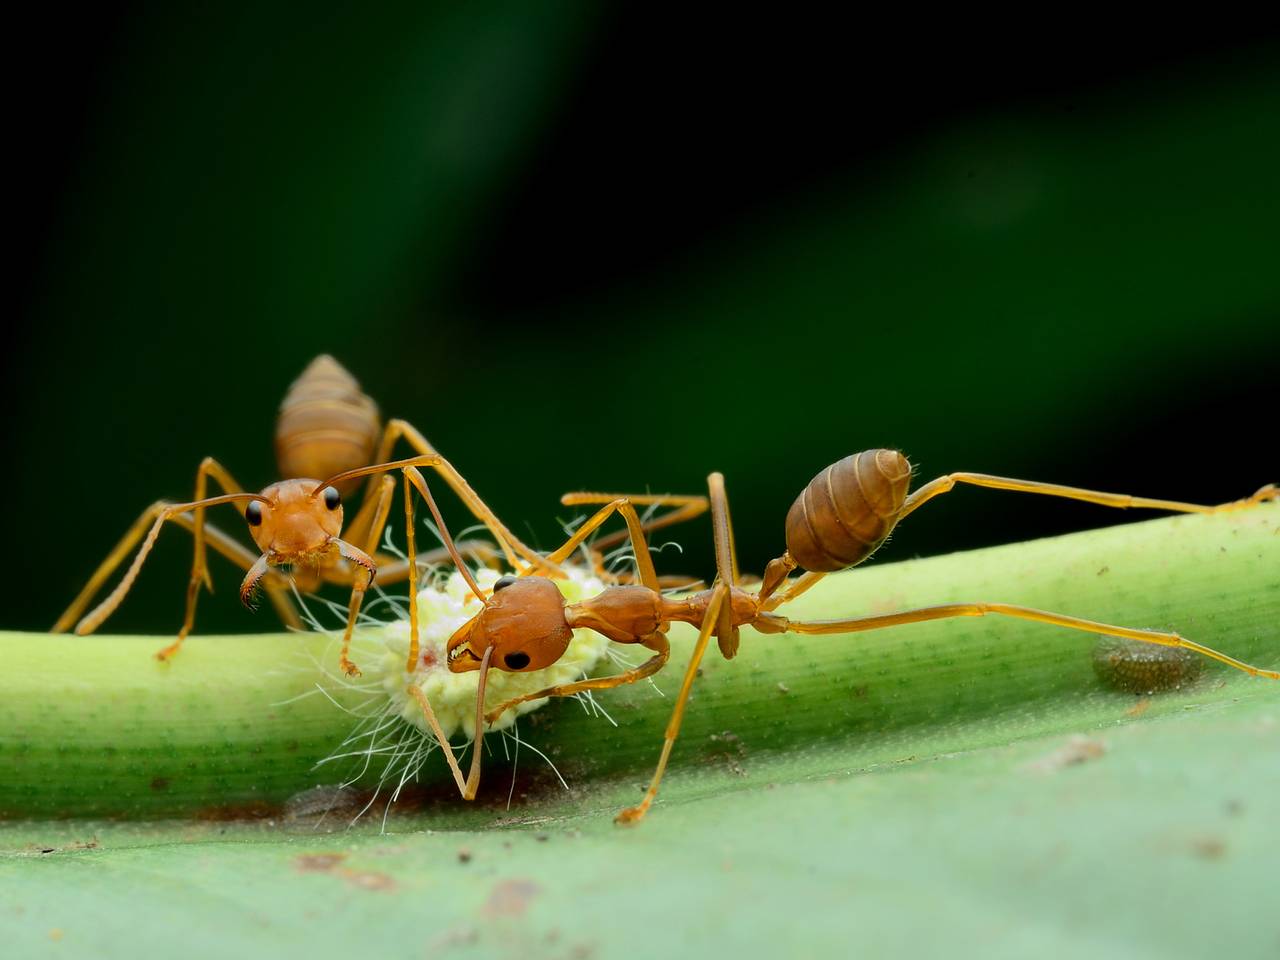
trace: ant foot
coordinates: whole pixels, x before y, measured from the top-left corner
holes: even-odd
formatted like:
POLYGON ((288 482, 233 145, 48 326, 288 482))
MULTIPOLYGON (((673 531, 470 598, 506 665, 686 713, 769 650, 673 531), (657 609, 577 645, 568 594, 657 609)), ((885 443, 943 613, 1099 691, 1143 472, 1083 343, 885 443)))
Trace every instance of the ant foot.
POLYGON ((344 656, 340 659, 339 666, 346 675, 350 677, 357 677, 361 676, 361 672, 357 666, 344 656))
POLYGON ((487 713, 484 718, 487 726, 491 726, 506 710, 515 704, 509 703, 501 706, 487 713))
POLYGON ((622 825, 630 825, 638 823, 646 815, 649 805, 647 801, 637 806, 623 809, 614 817, 614 823, 622 825))

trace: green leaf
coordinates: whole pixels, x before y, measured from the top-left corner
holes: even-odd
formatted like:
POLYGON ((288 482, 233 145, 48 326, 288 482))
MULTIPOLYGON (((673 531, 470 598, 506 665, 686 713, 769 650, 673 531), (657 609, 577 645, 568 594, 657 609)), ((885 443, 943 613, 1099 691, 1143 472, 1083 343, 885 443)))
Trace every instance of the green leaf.
MULTIPOLYGON (((1280 916, 1269 906, 1280 845, 1274 826, 1280 775, 1280 685, 1211 664, 1184 689, 1144 698, 1102 687, 1092 667, 1093 636, 991 617, 882 630, 854 637, 745 637, 738 661, 708 660, 658 804, 638 828, 614 827, 612 813, 636 799, 657 752, 670 702, 643 685, 601 697, 617 728, 569 703, 548 707, 526 738, 552 757, 571 786, 566 793, 535 757, 522 754, 509 809, 510 766, 490 762, 480 802, 465 806, 437 767, 426 797, 387 818, 368 816, 347 830, 348 815, 287 817, 277 801, 315 782, 307 767, 342 736, 351 720, 320 697, 281 703, 320 676, 288 665, 290 644, 320 650, 316 638, 211 638, 195 641, 169 669, 146 659, 155 638, 3 637, 8 670, 0 684, 0 793, 5 811, 44 817, 169 811, 205 815, 255 799, 274 815, 261 821, 15 821, 0 828, 3 941, 22 957, 71 948, 95 956, 132 956, 180 942, 184 957, 309 955, 476 956, 848 955, 1051 956, 1273 956, 1280 945, 1280 916), (149 784, 161 772, 173 777, 163 791, 149 784)), ((792 618, 847 615, 957 599, 1011 601, 1134 626, 1165 627, 1266 668, 1280 662, 1280 509, 1269 506, 1234 514, 1170 519, 859 571, 831 579, 793 605, 792 618)), ((658 679, 669 695, 678 682, 678 667, 658 679)))

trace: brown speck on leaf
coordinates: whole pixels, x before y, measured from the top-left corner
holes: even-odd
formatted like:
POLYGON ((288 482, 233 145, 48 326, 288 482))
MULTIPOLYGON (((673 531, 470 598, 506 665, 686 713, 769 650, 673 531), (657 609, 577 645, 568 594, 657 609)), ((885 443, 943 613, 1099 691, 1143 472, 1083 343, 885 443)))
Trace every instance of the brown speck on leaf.
POLYGON ((1207 860, 1219 860, 1226 854, 1226 843, 1221 837, 1205 835, 1193 838, 1191 842, 1192 853, 1199 858, 1207 860))
POLYGON ((49 939, 55 942, 62 941, 64 934, 62 928, 52 928, 49 932, 49 939))
POLYGON ((303 854, 294 858, 294 864, 297 869, 303 872, 331 872, 345 860, 348 854, 342 853, 320 853, 316 854, 303 854))
POLYGON ((329 874, 340 876, 352 885, 360 889, 378 891, 394 889, 395 885, 393 878, 377 871, 365 871, 342 867, 347 858, 347 853, 336 852, 332 853, 302 854, 294 858, 294 865, 300 872, 312 872, 329 874))
POLYGON ((458 862, 464 864, 471 862, 473 855, 469 848, 459 848, 457 855, 458 862))
POLYGON ((1109 573, 1109 565, 1105 565, 1099 569, 1096 574, 1098 576, 1102 576, 1109 573))
POLYGON ((1077 765, 1100 758, 1106 753, 1106 744, 1098 739, 1075 735, 1065 744, 1029 764, 1027 769, 1041 773, 1054 773, 1066 767, 1077 765))
POLYGON ((478 929, 469 925, 465 925, 449 929, 429 942, 429 946, 432 952, 427 955, 432 956, 456 946, 460 946, 478 943, 480 934, 478 929))
POLYGON ((170 781, 167 777, 157 776, 150 781, 150 789, 154 792, 163 792, 168 790, 170 786, 170 781))
POLYGON ((1135 718, 1142 716, 1150 708, 1151 700, 1145 697, 1140 699, 1131 707, 1125 712, 1127 716, 1135 718))
POLYGON ((482 914, 489 918, 521 916, 526 912, 530 903, 541 891, 541 887, 530 879, 509 879, 501 881, 495 885, 482 908, 482 914))
POLYGON ((387 891, 395 888, 395 880, 387 874, 375 871, 343 870, 343 875, 352 885, 364 890, 375 891, 387 891))

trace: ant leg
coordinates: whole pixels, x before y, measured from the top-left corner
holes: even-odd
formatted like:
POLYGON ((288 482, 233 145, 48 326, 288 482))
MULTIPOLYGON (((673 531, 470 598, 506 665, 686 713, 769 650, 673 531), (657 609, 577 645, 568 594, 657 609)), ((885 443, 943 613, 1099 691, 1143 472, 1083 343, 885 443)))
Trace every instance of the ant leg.
MULTIPOLYGON (((1193 513, 1215 513, 1244 508, 1280 496, 1280 492, 1273 483, 1265 486, 1248 498, 1214 506, 1206 506, 1174 501, 1140 498, 1054 484, 1020 480, 973 473, 954 473, 936 479, 919 488, 907 498, 895 522, 899 521, 931 499, 952 490, 958 482, 984 487, 1068 498, 1116 508, 1144 508, 1193 513)), ((796 566, 788 553, 771 564, 760 592, 761 610, 771 611, 802 594, 824 577, 824 573, 805 572, 782 595, 770 596, 796 566)))
MULTIPOLYGON (((272 570, 263 580, 261 585, 285 626, 290 629, 302 630, 304 625, 290 597, 287 578, 272 570)), ((250 551, 224 532, 210 524, 206 523, 204 529, 207 542, 215 551, 245 571, 250 570, 257 558, 250 551)), ((188 514, 182 514, 172 518, 172 522, 191 532, 194 528, 194 522, 188 514)))
POLYGON ((88 587, 95 588, 107 578, 137 540, 137 536, 149 516, 154 518, 138 552, 120 583, 101 603, 80 620, 75 629, 77 635, 85 635, 93 632, 120 604, 135 580, 147 556, 153 547, 163 524, 197 508, 260 498, 256 494, 230 493, 196 502, 177 504, 155 503, 134 525, 95 573, 89 584, 73 604, 73 609, 86 603, 92 594, 88 587))
POLYGON ((481 770, 484 711, 488 673, 494 648, 489 645, 483 655, 479 670, 476 704, 475 733, 472 745, 472 758, 468 778, 462 795, 465 800, 473 800, 477 793, 481 770))
POLYGON ((587 679, 551 687, 508 700, 495 709, 488 712, 485 717, 486 723, 492 724, 507 710, 523 702, 552 697, 568 697, 584 691, 609 689, 637 682, 658 672, 669 660, 670 648, 666 637, 659 631, 640 638, 636 642, 655 652, 654 656, 639 666, 612 676, 587 679))
POLYGON ((477 793, 481 770, 481 754, 484 718, 484 699, 493 647, 488 647, 483 655, 479 670, 475 735, 472 747, 472 758, 469 773, 465 782, 451 745, 445 735, 424 692, 414 684, 410 684, 408 691, 418 702, 422 709, 426 720, 436 737, 464 800, 473 800, 477 793))
POLYGON ((1075 630, 1188 649, 1254 676, 1280 680, 1280 671, 1258 668, 1173 633, 1118 626, 1012 604, 996 603, 955 603, 927 607, 890 614, 835 620, 795 621, 773 614, 764 614, 758 620, 772 632, 789 632, 803 634, 838 634, 868 631, 898 625, 962 617, 982 616, 992 614, 1059 626, 1075 630))
POLYGON ((476 596, 484 604, 486 597, 458 552, 454 542, 425 479, 416 467, 409 465, 402 470, 405 493, 406 534, 408 549, 410 622, 411 626, 409 655, 407 660, 406 671, 411 674, 416 671, 419 652, 419 641, 417 608, 415 536, 411 485, 423 496, 437 525, 439 533, 458 571, 476 596))
POLYGON ((425 458, 419 461, 419 465, 431 467, 436 470, 477 519, 485 525, 497 541, 512 569, 522 571, 523 565, 516 556, 535 567, 547 567, 542 557, 516 537, 478 495, 451 463, 441 456, 418 430, 406 421, 394 418, 387 423, 377 451, 377 463, 386 463, 397 440, 402 439, 425 458))
POLYGON ((635 555, 637 570, 642 584, 655 592, 661 589, 650 551, 645 538, 641 521, 630 500, 624 497, 608 503, 587 520, 556 550, 546 557, 547 562, 558 565, 562 563, 615 512, 620 513, 624 518, 635 555))
MULTIPOLYGON (((561 504, 566 506, 603 504, 618 500, 625 499, 637 506, 671 506, 675 508, 665 513, 642 522, 642 528, 645 534, 695 518, 706 512, 709 506, 709 498, 699 495, 608 494, 593 492, 570 492, 561 496, 561 504)), ((592 548, 604 552, 624 542, 628 536, 624 530, 603 536, 595 541, 592 548)))
POLYGON ((726 603, 729 587, 721 580, 713 589, 699 634, 677 698, 673 712, 666 729, 663 747, 658 764, 649 786, 640 804, 622 810, 614 819, 619 823, 636 823, 644 817, 655 798, 675 741, 678 735, 689 695, 721 609, 726 603))
MULTIPOLYGON (((384 475, 378 483, 378 495, 363 505, 356 521, 360 522, 368 507, 372 504, 371 517, 366 532, 362 526, 357 526, 357 531, 365 533, 363 540, 363 549, 370 554, 375 553, 389 517, 391 503, 396 481, 390 476, 384 475)), ((357 539, 353 534, 350 539, 357 539)), ((371 485, 375 481, 371 477, 371 485)))
MULTIPOLYGON (((360 512, 372 511, 371 523, 366 534, 366 550, 358 550, 338 540, 339 554, 351 562, 348 571, 324 577, 329 582, 337 581, 351 586, 348 614, 338 665, 347 676, 360 676, 360 670, 349 658, 349 648, 365 592, 371 586, 376 566, 370 556, 386 524, 395 483, 392 478, 384 475, 378 483, 376 496, 368 497, 360 512)), ((410 563, 408 567, 412 586, 412 574, 414 570, 412 544, 412 528, 410 528, 410 563)), ((416 606, 411 605, 415 640, 416 636, 416 606)))
POLYGON ((353 564, 352 590, 349 602, 348 616, 340 650, 339 665, 345 674, 352 677, 361 676, 361 671, 348 657, 351 641, 365 593, 372 584, 376 568, 371 558, 362 551, 335 537, 331 542, 341 557, 353 564))
POLYGON ((370 478, 364 498, 356 515, 345 523, 345 534, 349 541, 362 545, 366 552, 373 553, 377 546, 390 509, 389 499, 394 491, 395 480, 386 476, 382 478, 370 478))
MULTIPOLYGON (((562 505, 587 505, 604 504, 624 499, 638 506, 656 506, 671 505, 676 508, 654 518, 641 519, 641 531, 645 534, 697 517, 708 510, 709 502, 707 498, 699 495, 608 494, 593 492, 571 492, 561 496, 562 505)), ((604 564, 604 552, 628 540, 629 532, 624 530, 611 533, 598 538, 588 547, 593 567, 601 579, 617 583, 634 583, 634 578, 628 575, 613 576, 604 564)), ((672 588, 690 589, 701 582, 700 578, 672 575, 659 576, 659 584, 663 589, 672 588)))
MULTIPOLYGON (((415 673, 420 650, 419 633, 419 614, 417 600, 417 569, 415 525, 412 498, 412 489, 408 468, 402 472, 407 549, 407 572, 410 620, 410 638, 409 649, 405 671, 411 675, 415 673)), ((456 768, 455 774, 458 781, 459 789, 465 792, 460 769, 456 768)), ((424 703, 423 708, 430 724, 432 720, 429 706, 424 703)), ((410 684, 411 689, 418 689, 415 685, 410 684)), ((456 767, 456 761, 450 765, 456 767)), ((437 739, 442 739, 438 732, 437 739)), ((452 760, 452 752, 448 752, 452 760)), ((425 695, 419 699, 425 700, 425 695)))
POLYGON ((766 598, 760 607, 764 610, 771 610, 801 595, 812 587, 827 575, 827 573, 806 571, 791 584, 783 593, 773 596, 768 596, 762 589, 761 594, 766 598))
POLYGON ((50 632, 55 633, 65 632, 77 622, 93 597, 143 537, 146 530, 172 504, 167 501, 158 501, 147 507, 94 572, 76 597, 55 623, 50 632))
MULTIPOLYGON (((75 624, 92 598, 143 536, 148 527, 163 510, 172 504, 166 501, 158 501, 147 508, 121 539, 51 629, 52 633, 65 632, 75 624)), ((244 570, 248 570, 257 558, 231 537, 212 525, 205 524, 205 535, 208 542, 217 552, 244 570)), ((302 623, 288 595, 284 580, 274 573, 263 584, 282 621, 290 628, 301 629, 302 623)), ((194 532, 194 522, 189 512, 171 516, 171 521, 189 532, 194 532)))
MULTIPOLYGON (((718 578, 730 588, 736 587, 739 575, 729 507, 722 474, 714 471, 708 478, 712 517, 714 543, 718 578)), ((721 605, 716 632, 719 648, 725 659, 731 659, 736 655, 739 645, 739 631, 733 617, 732 602, 721 605)))
POLYGON ((1073 499, 1121 509, 1142 508, 1176 512, 1209 514, 1240 509, 1280 497, 1280 489, 1274 484, 1265 485, 1250 497, 1222 504, 1210 506, 1174 501, 1143 498, 1054 484, 1013 479, 976 473, 952 473, 929 482, 907 497, 897 520, 902 519, 929 500, 950 491, 958 483, 1073 499))
POLYGON ((730 591, 737 586, 738 572, 732 526, 723 475, 715 471, 708 478, 717 568, 717 582, 713 588, 694 649, 665 735, 662 753, 650 784, 640 804, 620 811, 614 822, 634 824, 644 817, 656 795, 681 725, 690 692, 713 630, 717 635, 722 655, 729 660, 736 654, 739 640, 738 629, 734 621, 730 591))
POLYGON ((461 795, 466 799, 474 798, 474 792, 468 797, 468 784, 462 773, 451 745, 444 733, 425 693, 416 685, 411 683, 406 690, 419 703, 427 723, 431 729, 444 755, 461 795))
MULTIPOLYGON (((376 562, 378 584, 384 586, 400 583, 408 579, 408 559, 397 559, 386 555, 369 552, 376 562)), ((460 555, 480 566, 494 567, 498 562, 499 555, 493 545, 485 541, 460 540, 455 543, 460 555)), ((419 570, 452 562, 452 557, 444 546, 429 551, 417 553, 417 566, 419 570)), ((349 587, 353 579, 349 571, 331 567, 322 568, 319 572, 324 582, 349 587)))
MULTIPOLYGON (((207 566, 207 553, 205 547, 205 507, 198 507, 193 512, 193 529, 194 545, 192 565, 186 593, 186 605, 183 623, 174 642, 156 653, 156 658, 164 661, 177 653, 185 639, 193 628, 199 593, 202 585, 212 593, 213 589, 207 566)), ((245 493, 243 489, 217 460, 206 456, 198 466, 193 501, 197 502, 205 500, 208 480, 211 476, 227 494, 245 493)))

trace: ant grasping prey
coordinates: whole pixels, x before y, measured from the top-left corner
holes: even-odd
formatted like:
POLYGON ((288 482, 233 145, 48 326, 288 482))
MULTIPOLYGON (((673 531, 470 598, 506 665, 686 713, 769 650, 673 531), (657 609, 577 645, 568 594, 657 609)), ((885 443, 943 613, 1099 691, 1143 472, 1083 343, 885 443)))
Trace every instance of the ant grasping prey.
MULTIPOLYGON (((956 617, 997 615, 1195 651, 1255 676, 1280 679, 1280 672, 1260 669, 1172 633, 1118 626, 1007 603, 951 603, 888 614, 834 620, 794 621, 773 612, 828 574, 861 563, 885 541, 898 522, 929 500, 951 490, 958 483, 1075 499, 1112 507, 1210 513, 1242 508, 1278 497, 1275 485, 1268 485, 1249 498, 1213 507, 1149 499, 971 473, 943 475, 908 495, 912 467, 900 452, 879 448, 844 458, 818 474, 795 500, 786 519, 786 551, 768 564, 758 592, 747 592, 740 584, 723 476, 715 472, 708 477, 717 572, 712 588, 680 598, 662 595, 641 525, 629 497, 615 497, 545 561, 558 565, 616 510, 625 519, 637 562, 640 584, 609 587, 592 598, 568 604, 555 583, 530 568, 498 581, 490 598, 475 590, 484 608, 453 634, 448 644, 448 667, 455 672, 479 671, 476 735, 508 709, 524 701, 617 687, 655 674, 670 655, 665 630, 676 620, 699 627, 699 634, 675 704, 656 771, 641 803, 618 814, 618 822, 638 822, 652 804, 681 724, 689 694, 710 638, 715 636, 725 659, 737 654, 740 626, 750 626, 760 633, 843 634, 956 617), (483 698, 489 669, 524 672, 546 668, 563 654, 575 628, 590 628, 619 643, 640 644, 654 653, 644 664, 614 676, 593 678, 541 690, 506 702, 486 713, 483 698), (791 571, 808 571, 779 593, 791 571)), ((438 738, 462 796, 472 800, 479 785, 480 751, 476 746, 466 780, 422 690, 410 687, 438 738)), ((564 497, 566 503, 600 502, 599 495, 579 494, 564 497)))
MULTIPOLYGON (((131 588, 165 521, 193 532, 194 554, 187 587, 185 616, 175 641, 156 654, 163 661, 174 655, 193 628, 201 586, 213 590, 207 567, 206 544, 246 571, 239 594, 246 605, 260 584, 286 625, 301 630, 302 624, 287 593, 287 581, 272 569, 288 564, 299 591, 312 592, 324 581, 352 587, 341 665, 349 675, 359 672, 346 656, 356 616, 376 571, 380 584, 416 579, 415 563, 376 553, 389 516, 395 481, 385 473, 410 464, 434 468, 480 522, 488 528, 512 569, 538 568, 558 572, 510 531, 453 466, 408 421, 393 419, 382 428, 376 404, 337 361, 324 354, 315 359, 288 390, 277 417, 275 447, 281 477, 328 479, 289 479, 274 483, 255 494, 245 491, 216 459, 207 456, 197 469, 194 498, 188 503, 155 502, 143 513, 100 565, 51 630, 91 634, 114 612, 131 588), (204 519, 207 506, 244 501, 249 532, 262 554, 257 555, 204 519), (360 476, 382 474, 381 479, 371 477, 362 502, 343 539, 343 498, 356 488, 360 476), (84 615, 85 608, 139 542, 143 545, 119 585, 96 607, 84 615), (401 438, 420 455, 410 460, 387 462, 401 438), (205 497, 210 478, 223 488, 225 496, 205 497)), ((645 529, 656 529, 694 516, 706 509, 706 498, 674 498, 681 506, 649 521, 645 529)), ((487 561, 495 555, 489 543, 466 541, 460 550, 487 561)), ((427 565, 445 559, 447 551, 433 551, 421 558, 427 565)), ((605 539, 593 549, 592 558, 603 573, 599 551, 609 543, 605 539)))

